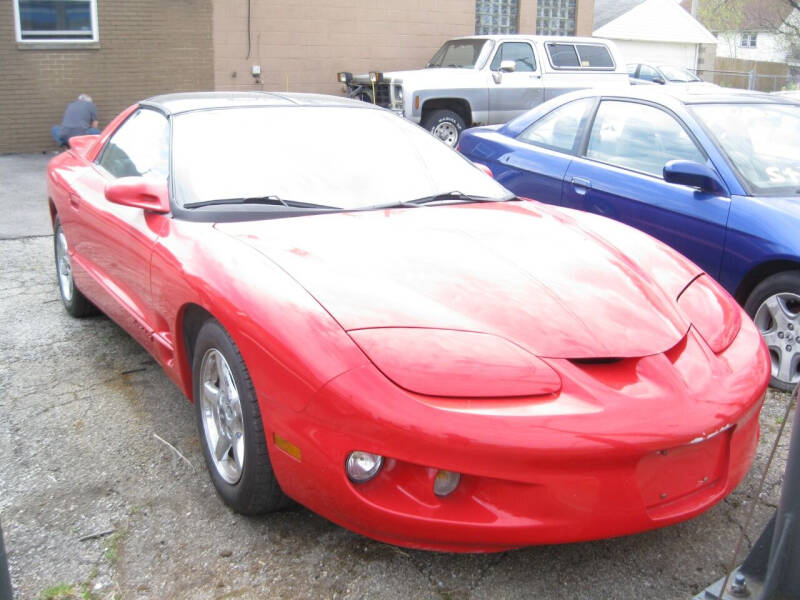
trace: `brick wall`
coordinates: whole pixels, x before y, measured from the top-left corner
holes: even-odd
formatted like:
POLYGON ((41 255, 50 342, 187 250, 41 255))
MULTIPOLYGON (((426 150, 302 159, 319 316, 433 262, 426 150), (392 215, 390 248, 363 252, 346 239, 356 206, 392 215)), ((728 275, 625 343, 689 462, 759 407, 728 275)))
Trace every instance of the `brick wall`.
MULTIPOLYGON (((323 3, 316 0, 251 0, 250 37, 249 59, 247 37, 247 0, 214 0, 214 72, 216 89, 251 89, 305 91, 340 94, 343 87, 334 80, 338 71, 361 73, 373 70, 389 71, 422 68, 444 41, 451 37, 475 34, 475 0, 403 0, 329 0, 323 3), (258 64, 262 68, 261 84, 257 84, 251 74, 251 66, 258 64)), ((520 0, 520 32, 535 32, 536 0, 520 0)))
POLYGON ((35 49, 16 42, 12 0, 2 0, 0 4, 0 153, 44 151, 56 148, 49 131, 51 126, 60 123, 66 104, 83 92, 90 94, 97 105, 101 128, 125 107, 143 98, 159 93, 213 88, 212 11, 211 0, 98 0, 99 43, 90 49, 35 49))
POLYGON ((593 23, 594 19, 594 0, 577 0, 576 5, 576 36, 591 36, 594 29, 593 23))

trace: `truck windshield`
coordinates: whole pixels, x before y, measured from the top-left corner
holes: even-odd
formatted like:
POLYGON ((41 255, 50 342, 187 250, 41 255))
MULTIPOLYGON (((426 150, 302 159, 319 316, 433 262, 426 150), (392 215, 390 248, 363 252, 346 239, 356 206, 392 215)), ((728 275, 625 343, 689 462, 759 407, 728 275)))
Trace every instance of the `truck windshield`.
POLYGON ((439 68, 443 67, 458 68, 467 68, 471 69, 475 67, 481 57, 486 55, 490 49, 491 40, 479 39, 457 39, 448 41, 439 49, 427 65, 427 68, 439 68))

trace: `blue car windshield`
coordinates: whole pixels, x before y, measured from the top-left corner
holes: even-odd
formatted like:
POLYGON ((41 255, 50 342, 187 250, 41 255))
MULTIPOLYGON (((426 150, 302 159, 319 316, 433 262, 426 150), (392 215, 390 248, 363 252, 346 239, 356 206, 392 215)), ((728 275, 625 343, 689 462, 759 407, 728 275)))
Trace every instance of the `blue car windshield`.
POLYGON ((731 103, 694 105, 690 108, 702 122, 735 167, 749 192, 754 195, 767 195, 772 196, 800 194, 800 111, 797 106, 761 103, 747 104, 731 103))

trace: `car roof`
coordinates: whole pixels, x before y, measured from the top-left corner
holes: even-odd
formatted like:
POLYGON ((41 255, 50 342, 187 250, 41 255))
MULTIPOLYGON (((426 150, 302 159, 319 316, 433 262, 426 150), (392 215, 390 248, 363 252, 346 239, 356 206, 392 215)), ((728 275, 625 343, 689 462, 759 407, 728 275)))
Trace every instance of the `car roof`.
POLYGON ((653 101, 663 103, 677 102, 689 105, 696 104, 719 103, 731 104, 736 103, 768 103, 792 105, 791 101, 786 98, 760 92, 719 87, 710 85, 706 86, 699 83, 688 83, 668 86, 619 86, 589 89, 576 93, 575 97, 612 96, 653 101))
POLYGON ((517 39, 522 40, 541 40, 566 43, 579 43, 608 44, 609 40, 603 38, 570 36, 544 35, 508 34, 485 34, 483 35, 478 35, 460 36, 452 38, 447 41, 467 39, 497 40, 513 40, 517 39))
POLYGON ((249 107, 313 106, 343 106, 361 108, 375 108, 373 105, 348 98, 319 94, 279 92, 221 92, 197 92, 166 94, 152 97, 139 103, 143 106, 150 106, 159 110, 164 113, 173 115, 191 111, 238 107, 242 108, 249 107))

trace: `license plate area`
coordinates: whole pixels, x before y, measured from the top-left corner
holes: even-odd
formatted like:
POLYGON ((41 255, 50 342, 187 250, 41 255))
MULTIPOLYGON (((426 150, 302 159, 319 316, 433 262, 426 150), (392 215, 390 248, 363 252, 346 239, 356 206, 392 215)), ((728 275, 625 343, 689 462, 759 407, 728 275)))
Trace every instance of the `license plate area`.
POLYGON ((729 444, 732 430, 728 429, 710 438, 690 444, 653 452, 639 460, 636 471, 637 480, 645 506, 649 509, 679 500, 705 489, 715 487, 725 475, 728 462, 729 444))

